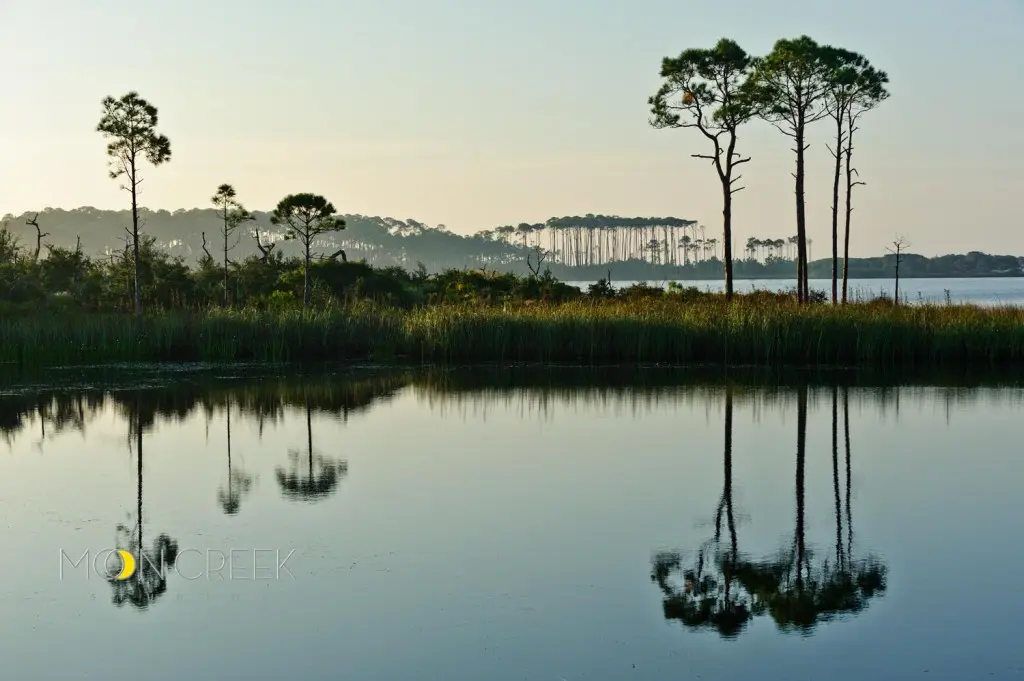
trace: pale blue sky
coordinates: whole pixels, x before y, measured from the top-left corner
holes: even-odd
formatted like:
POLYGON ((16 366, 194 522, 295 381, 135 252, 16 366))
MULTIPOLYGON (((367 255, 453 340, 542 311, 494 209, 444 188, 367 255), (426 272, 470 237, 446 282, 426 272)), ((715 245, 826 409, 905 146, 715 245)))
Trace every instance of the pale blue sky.
MULTIPOLYGON (((710 234, 720 229, 720 198, 712 169, 688 154, 707 152, 698 133, 649 128, 646 98, 658 87, 660 58, 729 35, 754 54, 766 52, 777 38, 805 34, 862 52, 890 74, 892 98, 863 120, 854 158, 867 184, 855 197, 853 254, 876 254, 900 231, 924 254, 974 249, 1024 254, 1018 197, 1024 183, 1024 97, 1016 85, 1024 59, 1024 3, 1020 0, 866 0, 850 3, 805 0, 686 2, 679 0, 521 0, 236 1, 0 0, 3 101, 0 111, 0 213, 60 206, 122 207, 126 197, 105 174, 102 138, 94 131, 103 97, 135 89, 160 108, 162 130, 172 139, 173 162, 146 173, 144 204, 168 209, 205 205, 218 183, 231 182, 251 208, 267 209, 289 191, 325 193, 342 212, 413 218, 462 232, 570 214, 673 215, 702 221, 710 234)), ((766 124, 753 124, 742 132, 741 149, 754 158, 745 168, 746 190, 737 195, 735 226, 739 243, 751 235, 781 237, 794 233, 791 142, 766 124)), ((812 136, 808 206, 814 257, 824 256, 829 229, 830 158, 823 144, 830 128, 823 121, 812 136)))

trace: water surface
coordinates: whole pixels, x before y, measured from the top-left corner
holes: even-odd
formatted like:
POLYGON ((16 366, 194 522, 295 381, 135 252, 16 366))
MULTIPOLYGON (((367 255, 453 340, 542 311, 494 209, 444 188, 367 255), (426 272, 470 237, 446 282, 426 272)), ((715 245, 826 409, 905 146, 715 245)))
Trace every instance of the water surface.
POLYGON ((711 378, 695 372, 646 371, 445 372, 365 371, 333 375, 221 379, 189 377, 8 389, 0 397, 0 495, 6 553, 0 590, 0 654, 7 678, 200 679, 864 679, 1023 678, 1024 656, 1019 641, 1024 589, 1018 576, 1024 543, 1023 461, 1019 452, 1020 387, 877 386, 857 375, 711 378), (126 581, 111 581, 61 560, 116 547, 131 552, 145 566, 126 581), (205 574, 205 557, 235 552, 235 578, 205 574), (253 550, 263 550, 258 578, 251 579, 253 550), (161 553, 174 566, 162 576, 154 567, 161 553), (293 575, 273 572, 275 550, 293 575))
MULTIPOLYGON (((1024 306, 1024 277, 975 277, 971 278, 900 278, 900 299, 910 303, 944 303, 948 300, 954 303, 968 303, 987 306, 1007 305, 1024 306)), ((850 279, 848 283, 848 295, 855 300, 866 300, 882 295, 892 297, 895 290, 895 281, 890 279, 850 279)), ((736 291, 745 292, 760 290, 778 291, 795 288, 795 279, 737 279, 734 285, 736 291)), ((703 291, 722 292, 725 284, 722 280, 685 280, 679 282, 683 287, 694 286, 703 291)), ((826 292, 831 295, 831 279, 808 279, 809 288, 826 292)), ((637 283, 632 281, 612 281, 614 286, 619 287, 637 283)), ((594 282, 566 282, 584 289, 594 282)), ((652 285, 666 286, 669 281, 648 281, 652 285)))

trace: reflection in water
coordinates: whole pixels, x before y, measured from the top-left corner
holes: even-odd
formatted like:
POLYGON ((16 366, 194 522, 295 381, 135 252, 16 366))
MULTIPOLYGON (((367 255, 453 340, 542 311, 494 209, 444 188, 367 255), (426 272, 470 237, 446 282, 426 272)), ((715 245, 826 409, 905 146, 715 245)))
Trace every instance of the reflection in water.
POLYGON ((135 571, 126 579, 118 579, 115 575, 107 577, 112 589, 112 602, 119 607, 127 603, 144 610, 167 590, 167 568, 174 565, 178 550, 178 543, 165 534, 158 535, 151 549, 146 549, 143 534, 143 435, 144 427, 141 417, 142 413, 140 396, 136 395, 132 411, 128 416, 136 441, 137 475, 136 508, 136 521, 132 529, 123 523, 117 527, 116 548, 130 553, 135 560, 135 571))
POLYGON ((738 542, 733 504, 732 479, 733 388, 727 384, 725 396, 724 456, 723 489, 716 512, 714 537, 697 550, 695 564, 692 568, 684 567, 684 557, 678 552, 664 552, 655 556, 652 577, 664 594, 663 606, 665 618, 679 621, 691 628, 713 628, 725 637, 734 637, 742 630, 754 614, 748 597, 738 593, 737 582, 739 559, 738 542), (723 511, 725 515, 729 536, 729 547, 721 547, 721 530, 723 511), (674 584, 671 577, 681 573, 682 585, 674 584))
MULTIPOLYGON (((306 414, 305 448, 289 450, 289 463, 274 472, 283 498, 315 502, 333 493, 347 473, 347 463, 317 454, 313 441, 312 412, 343 419, 391 400, 404 389, 432 407, 471 405, 475 409, 503 402, 516 404, 526 411, 548 414, 553 406, 640 412, 665 403, 687 406, 725 401, 722 493, 715 512, 714 535, 685 560, 681 553, 663 553, 655 559, 652 576, 663 594, 665 616, 691 627, 713 630, 724 636, 736 636, 756 617, 767 614, 784 630, 809 631, 826 619, 861 610, 886 587, 886 568, 876 558, 856 555, 852 512, 851 409, 876 408, 890 418, 921 409, 930 404, 945 405, 947 419, 951 405, 975 405, 989 397, 972 387, 893 386, 880 381, 852 396, 848 386, 870 383, 859 374, 842 374, 825 389, 809 389, 807 376, 757 374, 751 380, 758 390, 739 390, 716 375, 699 372, 567 369, 551 371, 474 370, 470 372, 390 370, 301 378, 273 378, 256 382, 246 380, 182 381, 145 389, 121 390, 32 388, 0 395, 0 435, 8 439, 22 429, 37 432, 41 444, 66 431, 85 432, 99 412, 111 405, 127 418, 135 440, 138 486, 134 527, 119 527, 119 545, 135 555, 140 571, 130 580, 112 583, 115 602, 145 607, 167 589, 164 577, 159 574, 160 554, 173 561, 177 547, 173 539, 161 535, 148 548, 143 541, 143 436, 160 419, 173 422, 190 417, 196 409, 225 414, 227 481, 218 488, 218 503, 225 514, 236 515, 256 479, 236 461, 231 432, 237 414, 261 424, 280 422, 288 411, 300 407, 306 414), (748 405, 756 414, 796 402, 795 523, 792 538, 778 555, 754 558, 740 551, 733 500, 733 413, 736 405, 748 405), (831 403, 831 503, 835 516, 835 550, 817 556, 806 541, 805 470, 808 410, 825 400, 831 403), (842 453, 838 432, 842 420, 842 453)), ((1003 403, 1021 403, 1020 391, 998 396, 1003 403)))
MULTIPOLYGON (((88 425, 107 405, 114 404, 122 413, 138 392, 141 421, 149 427, 159 418, 172 422, 187 419, 198 408, 210 417, 229 408, 257 422, 261 435, 265 424, 281 423, 288 408, 305 408, 342 419, 386 403, 406 388, 433 409, 471 409, 478 414, 495 405, 514 405, 522 412, 551 416, 557 406, 563 409, 590 408, 638 414, 667 403, 683 406, 712 403, 723 398, 725 379, 719 372, 706 370, 601 368, 564 367, 555 369, 379 370, 336 374, 322 373, 314 377, 272 377, 261 380, 201 378, 187 381, 162 382, 132 391, 96 389, 94 381, 79 385, 40 388, 37 384, 0 391, 0 438, 9 442, 14 434, 35 425, 45 441, 65 431, 85 433, 88 425)), ((893 384, 893 377, 849 372, 805 372, 790 374, 758 370, 741 373, 755 390, 736 392, 733 399, 761 411, 791 403, 798 388, 813 379, 823 385, 859 386, 857 409, 874 408, 884 418, 898 417, 894 406, 900 401, 900 411, 937 402, 945 404, 947 418, 953 407, 970 407, 987 398, 976 388, 990 385, 1017 386, 1021 383, 1003 376, 992 382, 947 375, 936 377, 951 388, 893 384)), ((1000 394, 999 401, 1024 405, 1024 391, 1000 394)), ((812 407, 820 397, 817 390, 807 397, 812 407)), ((849 410, 849 395, 844 391, 844 408, 849 410)), ((106 381, 126 380, 116 376, 106 381)))
POLYGON ((255 476, 246 473, 242 468, 232 468, 231 435, 231 417, 232 405, 230 396, 225 410, 226 422, 226 442, 228 477, 227 488, 221 487, 218 491, 218 502, 226 515, 234 515, 238 513, 242 496, 250 491, 255 481, 255 476))
POLYGON ((795 530, 791 545, 770 558, 757 561, 738 552, 732 500, 732 450, 733 390, 730 385, 725 388, 724 486, 716 517, 714 539, 697 549, 694 567, 685 567, 681 552, 661 552, 654 557, 651 578, 662 590, 664 616, 692 629, 713 628, 726 638, 736 637, 754 616, 769 614, 780 630, 808 633, 819 623, 843 614, 858 613, 866 607, 871 598, 885 591, 886 567, 872 556, 857 559, 853 553, 852 539, 851 482, 848 394, 844 389, 844 427, 846 446, 846 508, 847 542, 843 544, 838 455, 838 388, 832 387, 832 449, 834 508, 836 527, 835 559, 817 563, 806 542, 805 493, 806 435, 809 387, 805 384, 797 388, 797 430, 795 480, 795 530), (724 509, 729 533, 729 547, 722 547, 720 528, 724 509))
POLYGON ((0 443, 0 509, 6 519, 8 560, 0 603, 0 655, 19 678, 69 678, 116 658, 107 677, 186 678, 336 678, 340 659, 353 679, 675 678, 686 655, 684 676, 708 678, 1009 678, 1024 662, 1014 639, 1023 601, 1012 586, 1024 534, 1022 501, 1015 487, 1024 469, 1012 447, 1022 391, 871 386, 852 372, 834 383, 807 376, 745 378, 669 370, 423 371, 361 369, 305 377, 162 376, 0 389, 0 431, 13 434, 10 452, 0 443), (72 559, 112 547, 119 522, 118 546, 134 555, 138 573, 125 582, 75 578, 53 569, 58 547, 72 559), (192 579, 187 552, 213 552, 213 571, 227 549, 281 551, 252 557, 252 567, 192 579), (943 599, 951 583, 968 574, 975 587, 967 599, 943 599), (650 559, 649 550, 668 540, 686 551, 650 559), (268 574, 294 549, 293 576, 268 574), (347 459, 355 474, 343 478, 345 468, 324 458, 347 459), (953 404, 951 427, 944 427, 944 402, 953 404), (689 519, 699 516, 709 521, 694 533, 689 519), (391 641, 402 641, 402 655, 388 654, 391 641), (887 565, 870 557, 869 548, 884 553, 887 565))
POLYGON ((292 464, 290 472, 280 466, 275 473, 284 498, 303 501, 315 501, 330 495, 336 488, 341 478, 347 474, 348 466, 347 461, 335 461, 314 453, 313 445, 310 401, 308 394, 305 398, 305 408, 307 439, 307 465, 303 468, 299 450, 288 450, 292 464))

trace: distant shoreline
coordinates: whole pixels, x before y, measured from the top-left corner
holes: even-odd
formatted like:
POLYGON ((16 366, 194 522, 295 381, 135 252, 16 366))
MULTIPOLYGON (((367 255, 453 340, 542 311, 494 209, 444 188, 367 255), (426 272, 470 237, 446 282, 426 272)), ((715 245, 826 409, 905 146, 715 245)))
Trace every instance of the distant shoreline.
MULTIPOLYGON (((900 282, 919 279, 977 279, 1000 278, 1019 278, 1024 277, 1024 273, 993 273, 989 274, 965 274, 953 276, 943 274, 927 275, 900 276, 900 282)), ((722 278, 654 277, 648 277, 645 281, 712 282, 722 282, 722 278)), ((777 281, 796 280, 796 276, 768 275, 762 276, 734 276, 734 281, 749 281, 772 280, 777 281)), ((894 275, 883 275, 849 277, 851 280, 894 280, 894 275)), ((596 281, 596 279, 566 277, 564 281, 568 283, 596 281)), ((635 279, 626 277, 616 278, 613 271, 611 281, 644 281, 644 279, 635 279)), ((812 277, 808 277, 808 281, 830 281, 830 277, 812 277)))

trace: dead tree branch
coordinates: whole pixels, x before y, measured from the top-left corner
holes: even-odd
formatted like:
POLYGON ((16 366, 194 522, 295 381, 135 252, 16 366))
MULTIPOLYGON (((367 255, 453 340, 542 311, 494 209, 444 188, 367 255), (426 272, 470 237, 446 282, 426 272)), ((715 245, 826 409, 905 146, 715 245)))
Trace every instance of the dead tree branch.
POLYGON ((50 234, 42 232, 38 220, 39 213, 36 213, 33 217, 26 220, 26 224, 34 227, 37 233, 36 244, 33 257, 33 262, 38 262, 38 260, 42 245, 42 239, 50 234))
POLYGON ((263 262, 267 262, 271 253, 277 245, 272 242, 265 246, 263 245, 258 228, 254 229, 252 234, 258 248, 261 253, 261 258, 263 262))
POLYGON ((551 252, 542 249, 539 245, 535 247, 534 251, 537 257, 537 262, 535 267, 532 263, 530 252, 527 255, 527 265, 533 276, 538 278, 540 275, 540 269, 545 259, 551 255, 551 252))
POLYGON ((207 248, 207 243, 205 235, 205 231, 201 232, 202 242, 202 248, 207 257, 209 261, 213 261, 213 258, 207 248))

